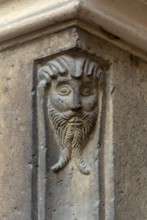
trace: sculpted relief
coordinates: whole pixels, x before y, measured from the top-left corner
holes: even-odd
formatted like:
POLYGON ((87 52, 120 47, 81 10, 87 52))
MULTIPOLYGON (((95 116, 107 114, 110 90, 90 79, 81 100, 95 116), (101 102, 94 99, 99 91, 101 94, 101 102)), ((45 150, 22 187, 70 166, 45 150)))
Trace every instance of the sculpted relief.
POLYGON ((52 171, 57 172, 64 168, 68 163, 71 159, 74 160, 77 167, 80 172, 84 174, 90 174, 90 169, 88 164, 83 158, 83 151, 87 144, 89 136, 94 130, 95 128, 98 116, 99 108, 98 102, 99 98, 100 77, 104 74, 101 65, 93 59, 85 57, 85 55, 79 53, 77 54, 69 54, 61 55, 50 60, 43 65, 38 69, 38 76, 39 84, 44 90, 47 85, 49 89, 46 106, 47 108, 47 116, 49 119, 53 129, 58 146, 60 149, 60 153, 58 161, 51 168, 52 171))

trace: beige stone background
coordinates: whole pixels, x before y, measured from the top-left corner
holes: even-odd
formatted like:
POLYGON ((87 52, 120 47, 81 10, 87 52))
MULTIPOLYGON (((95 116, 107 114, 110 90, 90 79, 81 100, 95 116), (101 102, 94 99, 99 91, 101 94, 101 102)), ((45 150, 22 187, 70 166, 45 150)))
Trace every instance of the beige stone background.
POLYGON ((146 63, 139 59, 129 55, 123 57, 123 67, 119 68, 119 64, 116 64, 116 69, 113 76, 114 82, 114 88, 117 90, 114 90, 114 120, 114 144, 115 166, 115 182, 116 204, 116 219, 140 220, 147 219, 147 160, 146 156, 147 148, 147 113, 147 86, 146 63))

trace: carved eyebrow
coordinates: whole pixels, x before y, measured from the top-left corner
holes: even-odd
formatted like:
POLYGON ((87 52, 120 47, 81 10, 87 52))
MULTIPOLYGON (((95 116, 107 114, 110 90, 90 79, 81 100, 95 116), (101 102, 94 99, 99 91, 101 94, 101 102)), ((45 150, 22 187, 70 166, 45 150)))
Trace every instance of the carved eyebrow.
POLYGON ((91 85, 92 87, 92 81, 90 80, 85 80, 87 81, 83 81, 82 84, 83 85, 91 85))
POLYGON ((71 79, 67 78, 63 77, 65 78, 57 78, 57 83, 69 83, 71 81, 69 80, 71 79))
POLYGON ((80 87, 82 88, 87 87, 91 88, 91 89, 95 88, 96 82, 97 81, 92 82, 94 81, 83 81, 80 87))

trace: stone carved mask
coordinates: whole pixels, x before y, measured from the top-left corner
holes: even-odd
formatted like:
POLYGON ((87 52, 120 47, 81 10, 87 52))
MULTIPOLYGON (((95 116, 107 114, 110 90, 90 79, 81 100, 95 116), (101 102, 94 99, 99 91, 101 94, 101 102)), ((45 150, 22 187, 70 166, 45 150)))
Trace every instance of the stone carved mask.
POLYGON ((51 122, 53 128, 56 134, 58 143, 61 151, 59 159, 57 163, 51 167, 52 171, 56 172, 60 170, 65 167, 69 160, 73 158, 77 167, 81 173, 86 174, 90 174, 90 169, 85 162, 83 158, 83 150, 86 144, 88 137, 94 129, 97 120, 98 112, 98 84, 100 75, 102 70, 96 62, 90 59, 83 56, 62 55, 50 61, 39 70, 40 77, 44 76, 49 83, 51 83, 49 92, 48 101, 48 115, 51 122))

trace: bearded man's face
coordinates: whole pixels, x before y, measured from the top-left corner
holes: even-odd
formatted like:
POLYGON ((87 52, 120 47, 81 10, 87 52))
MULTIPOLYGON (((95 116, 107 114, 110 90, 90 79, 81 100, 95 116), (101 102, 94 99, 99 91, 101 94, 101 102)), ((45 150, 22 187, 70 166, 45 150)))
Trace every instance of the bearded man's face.
POLYGON ((81 79, 71 77, 69 75, 65 77, 59 76, 56 80, 52 80, 52 84, 50 90, 48 100, 48 111, 50 119, 52 123, 53 128, 56 132, 57 138, 61 148, 61 154, 58 163, 53 166, 52 169, 53 171, 57 171, 64 167, 71 157, 72 156, 75 161, 77 166, 82 173, 88 174, 89 170, 85 164, 82 155, 82 149, 84 144, 87 137, 92 131, 96 123, 98 111, 98 95, 97 80, 92 76, 85 76, 83 75, 81 79))

